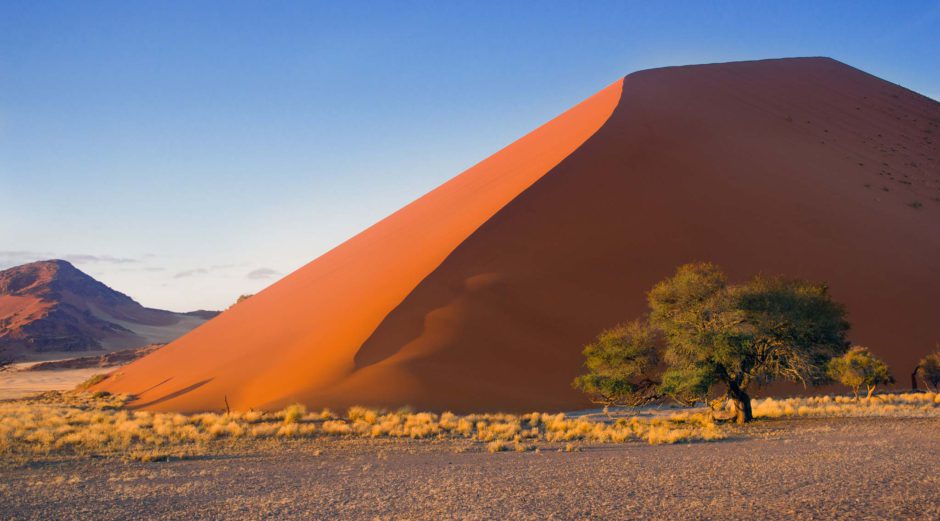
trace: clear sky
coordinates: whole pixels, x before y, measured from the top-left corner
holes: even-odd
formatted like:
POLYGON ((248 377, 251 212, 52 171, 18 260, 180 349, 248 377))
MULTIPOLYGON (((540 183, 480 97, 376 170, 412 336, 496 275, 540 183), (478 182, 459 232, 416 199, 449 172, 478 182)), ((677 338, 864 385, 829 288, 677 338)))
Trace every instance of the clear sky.
POLYGON ((537 1, 319 2, 51 2, 1 0, 0 5, 0 268, 52 256, 71 260, 87 272, 146 305, 177 310, 227 307, 239 295, 263 288, 624 75, 635 70, 668 65, 793 56, 829 56, 940 100, 940 1, 761 2, 537 1))

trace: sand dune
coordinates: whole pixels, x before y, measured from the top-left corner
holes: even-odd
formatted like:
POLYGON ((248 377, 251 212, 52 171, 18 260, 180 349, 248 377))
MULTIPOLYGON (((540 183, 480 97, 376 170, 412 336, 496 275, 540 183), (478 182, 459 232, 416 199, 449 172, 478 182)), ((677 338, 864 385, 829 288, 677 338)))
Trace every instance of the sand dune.
POLYGON ((849 305, 853 341, 868 346, 893 366, 897 380, 906 382, 915 362, 939 341, 940 279, 940 103, 827 58, 806 58, 653 69, 630 75, 195 331, 121 370, 98 388, 139 394, 138 407, 187 411, 222 408, 225 397, 234 408, 269 408, 300 400, 314 407, 415 405, 418 409, 487 410, 571 410, 585 406, 585 399, 569 386, 581 363, 581 347, 601 329, 644 312, 646 290, 686 261, 712 260, 737 280, 761 271, 828 281, 835 297, 849 305))

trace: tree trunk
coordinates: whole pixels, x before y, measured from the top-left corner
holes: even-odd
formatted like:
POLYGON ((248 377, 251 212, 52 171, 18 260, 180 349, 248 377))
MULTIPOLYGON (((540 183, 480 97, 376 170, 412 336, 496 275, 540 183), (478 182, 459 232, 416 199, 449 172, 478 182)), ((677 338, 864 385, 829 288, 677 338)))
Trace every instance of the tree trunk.
POLYGON ((876 388, 877 387, 873 385, 871 386, 867 386, 868 391, 867 394, 866 399, 869 400, 871 399, 874 392, 876 388))
POLYGON ((852 388, 853 392, 855 402, 859 401, 859 387, 854 387, 852 388))
POLYGON ((753 418, 750 396, 734 382, 728 385, 728 393, 731 400, 733 409, 735 414, 735 421, 739 424, 743 424, 752 420, 753 418))

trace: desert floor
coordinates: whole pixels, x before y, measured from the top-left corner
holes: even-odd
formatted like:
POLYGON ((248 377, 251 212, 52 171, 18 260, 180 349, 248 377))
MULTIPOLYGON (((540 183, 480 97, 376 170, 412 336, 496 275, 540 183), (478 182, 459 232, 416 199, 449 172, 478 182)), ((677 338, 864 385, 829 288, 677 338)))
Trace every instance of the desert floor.
POLYGON ((36 362, 16 363, 7 370, 0 372, 0 400, 18 399, 46 391, 70 390, 95 375, 112 371, 115 368, 91 368, 39 371, 28 371, 24 369, 36 362))
POLYGON ((0 464, 0 518, 15 519, 473 519, 940 519, 940 419, 843 418, 823 419, 761 420, 743 429, 734 428, 729 439, 718 442, 652 446, 641 443, 580 446, 580 452, 563 452, 546 445, 538 452, 488 454, 481 445, 463 441, 377 440, 329 438, 261 443, 234 452, 191 460, 141 463, 107 459, 64 459, 56 461, 0 464))

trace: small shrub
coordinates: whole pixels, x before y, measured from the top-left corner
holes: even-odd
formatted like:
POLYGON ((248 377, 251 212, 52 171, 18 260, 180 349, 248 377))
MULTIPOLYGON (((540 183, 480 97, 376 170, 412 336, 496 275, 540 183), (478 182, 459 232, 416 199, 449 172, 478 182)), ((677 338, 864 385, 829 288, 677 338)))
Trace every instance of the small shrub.
POLYGON ((296 403, 286 407, 283 411, 283 422, 286 424, 294 423, 302 419, 306 412, 306 406, 296 403))
POLYGON ((109 374, 95 374, 77 386, 76 389, 80 391, 84 391, 108 378, 109 374))
POLYGON ((915 371, 918 378, 922 381, 929 391, 934 392, 940 391, 940 349, 922 359, 919 363, 915 371))

